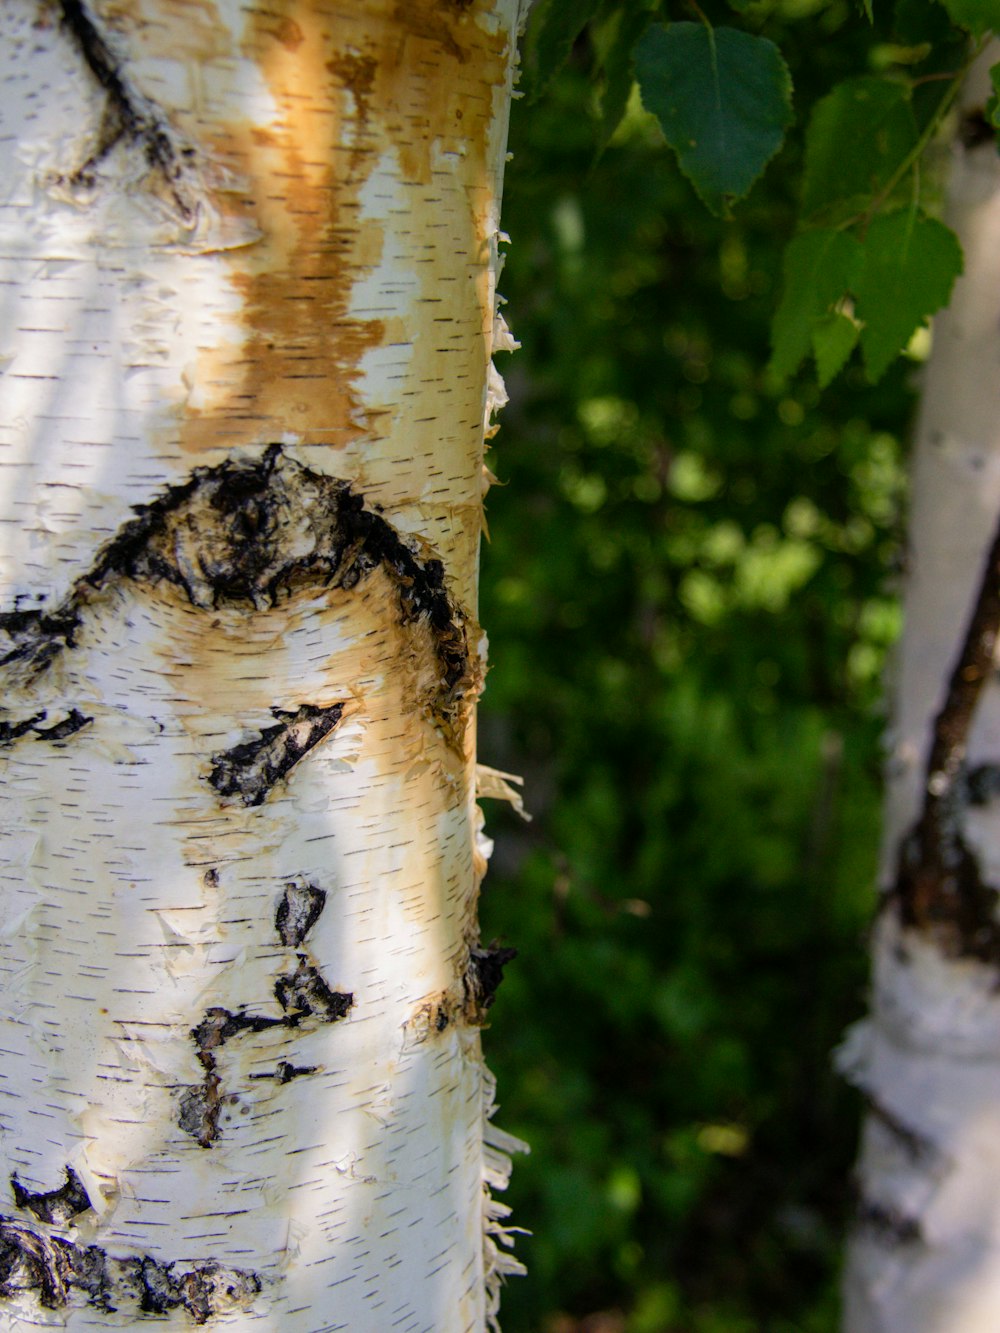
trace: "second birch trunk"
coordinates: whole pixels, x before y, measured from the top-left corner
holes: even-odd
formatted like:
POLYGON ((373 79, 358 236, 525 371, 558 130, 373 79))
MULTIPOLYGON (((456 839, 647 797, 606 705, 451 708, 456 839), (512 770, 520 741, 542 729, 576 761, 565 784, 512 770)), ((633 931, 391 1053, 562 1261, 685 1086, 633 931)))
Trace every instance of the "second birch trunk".
MULTIPOLYGON (((1000 173, 994 146, 969 147, 956 145, 949 192, 949 218, 965 249, 965 270, 949 309, 936 320, 916 445, 903 638, 899 651, 896 709, 890 744, 885 868, 886 900, 875 929, 872 1015, 848 1034, 840 1063, 869 1101, 859 1172, 859 1217, 846 1271, 846 1333, 995 1333, 1000 1324, 1000 939, 996 886, 1000 886, 1000 695, 995 664, 1000 598, 1000 173)), ((972 117, 985 103, 985 90, 971 86, 966 99, 972 117)))

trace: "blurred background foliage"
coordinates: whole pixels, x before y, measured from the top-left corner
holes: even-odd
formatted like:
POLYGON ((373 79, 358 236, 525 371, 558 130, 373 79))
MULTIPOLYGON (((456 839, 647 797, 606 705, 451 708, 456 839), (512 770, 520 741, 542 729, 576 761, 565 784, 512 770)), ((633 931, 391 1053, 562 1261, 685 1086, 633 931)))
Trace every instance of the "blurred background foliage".
POLYGON ((914 403, 914 359, 900 361, 875 388, 853 367, 821 395, 810 373, 782 386, 764 373, 783 245, 792 231, 807 109, 839 79, 874 67, 880 38, 845 0, 753 4, 759 29, 779 43, 795 78, 798 128, 731 223, 710 218, 680 174, 656 127, 635 100, 610 147, 595 159, 594 34, 582 40, 542 100, 515 107, 503 221, 513 240, 501 286, 522 351, 501 365, 511 396, 490 461, 503 483, 487 499, 492 542, 484 549, 482 615, 494 648, 481 717, 481 760, 525 775, 530 825, 491 801, 487 827, 497 844, 482 903, 483 936, 520 949, 500 992, 485 1045, 500 1084, 500 1125, 530 1141, 533 1156, 517 1160, 509 1195, 529 1276, 508 1283, 502 1305, 504 1333, 819 1333, 834 1329, 840 1240, 849 1216, 858 1104, 831 1070, 830 1051, 864 1004, 866 928, 874 906, 879 823, 882 669, 898 629, 905 442, 914 403))

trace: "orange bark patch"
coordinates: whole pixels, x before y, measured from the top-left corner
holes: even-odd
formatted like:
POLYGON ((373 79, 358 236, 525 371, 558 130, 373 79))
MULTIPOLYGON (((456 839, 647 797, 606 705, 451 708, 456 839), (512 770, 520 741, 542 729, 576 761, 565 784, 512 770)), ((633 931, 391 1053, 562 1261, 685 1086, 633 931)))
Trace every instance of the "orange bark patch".
POLYGON ((233 259, 231 281, 242 297, 245 341, 202 352, 197 376, 209 399, 186 423, 184 443, 191 449, 220 444, 220 416, 226 436, 261 442, 292 431, 315 442, 342 443, 367 427, 353 383, 362 354, 380 342, 383 331, 379 319, 360 320, 348 313, 352 286, 380 257, 380 235, 375 225, 357 220, 361 173, 346 169, 342 99, 331 95, 328 63, 336 53, 337 31, 325 4, 297 4, 254 11, 243 49, 264 76, 273 111, 270 120, 246 118, 224 125, 212 148, 246 182, 252 215, 263 239, 233 259))
POLYGON ((360 386, 362 358, 384 342, 412 347, 406 378, 432 393, 459 394, 464 432, 474 425, 485 372, 489 323, 488 226, 494 184, 487 171, 487 136, 493 121, 493 91, 506 78, 507 37, 479 18, 490 13, 489 0, 414 0, 361 4, 348 16, 332 0, 279 0, 249 13, 241 47, 262 76, 268 97, 252 96, 236 118, 209 121, 207 149, 238 184, 224 192, 216 204, 252 220, 262 239, 223 258, 242 303, 243 338, 225 332, 215 346, 199 349, 192 377, 198 391, 186 406, 181 444, 190 451, 268 441, 291 431, 308 444, 346 445, 354 440, 384 436, 401 410, 399 402, 363 402, 360 386), (391 224, 397 244, 403 215, 404 262, 419 281, 419 296, 397 295, 390 279, 365 310, 351 303, 357 282, 377 269, 391 224), (362 193, 373 171, 388 159, 398 165, 392 224, 362 214, 362 193))

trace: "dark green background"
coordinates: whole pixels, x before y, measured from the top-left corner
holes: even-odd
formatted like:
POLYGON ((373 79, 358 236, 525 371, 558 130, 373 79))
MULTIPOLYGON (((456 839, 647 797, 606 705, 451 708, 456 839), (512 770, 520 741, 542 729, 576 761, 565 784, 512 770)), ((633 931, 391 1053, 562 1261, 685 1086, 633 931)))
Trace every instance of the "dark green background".
POLYGON ((780 43, 794 75, 799 128, 730 224, 709 217, 679 173, 655 126, 634 106, 611 148, 595 163, 591 53, 584 39, 542 100, 515 106, 503 221, 513 240, 501 285, 522 351, 500 363, 512 396, 490 462, 505 485, 490 491, 481 614, 493 647, 480 727, 482 762, 524 774, 531 825, 490 801, 486 817, 497 847, 482 900, 483 935, 520 949, 499 993, 485 1047, 499 1081, 499 1124, 531 1141, 532 1157, 518 1160, 507 1200, 533 1236, 517 1242, 531 1276, 507 1283, 501 1308, 504 1333, 817 1333, 835 1328, 838 1246, 849 1216, 859 1101, 832 1073, 829 1053, 864 1005, 866 928, 875 902, 883 661, 899 627, 896 594, 904 505, 903 447, 913 407, 914 362, 902 359, 875 388, 853 367, 821 395, 810 372, 783 386, 764 373, 783 246, 793 229, 807 107, 841 77, 871 68, 874 36, 852 8, 837 3, 772 14, 764 30, 780 43))

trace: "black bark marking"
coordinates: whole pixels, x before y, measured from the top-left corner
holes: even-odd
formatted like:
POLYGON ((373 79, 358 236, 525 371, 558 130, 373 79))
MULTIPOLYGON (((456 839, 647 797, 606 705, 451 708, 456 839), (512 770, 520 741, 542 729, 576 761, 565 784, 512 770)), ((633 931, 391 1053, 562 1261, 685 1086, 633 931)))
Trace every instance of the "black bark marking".
MULTIPOLYGON (((210 1008, 201 1023, 191 1030, 199 1062, 205 1071, 203 1083, 182 1090, 177 1125, 205 1148, 210 1148, 220 1137, 220 1116, 227 1099, 218 1069, 217 1052, 230 1040, 249 1032, 255 1033, 274 1028, 297 1029, 306 1019, 313 1018, 322 1023, 332 1023, 346 1016, 353 1005, 353 994, 333 991, 305 955, 299 955, 296 972, 280 976, 275 983, 275 997, 284 1013, 280 1018, 232 1011, 219 1007, 210 1008)), ((298 1067, 280 1061, 276 1078, 282 1085, 297 1076, 315 1072, 316 1067, 298 1067)))
POLYGON ((160 1315, 181 1307, 201 1326, 213 1316, 237 1309, 248 1310, 263 1287, 259 1277, 251 1271, 225 1267, 212 1259, 178 1271, 175 1263, 160 1263, 148 1256, 116 1258, 97 1246, 83 1246, 63 1237, 36 1232, 18 1222, 0 1217, 0 1297, 9 1298, 23 1292, 35 1292, 40 1305, 50 1310, 66 1307, 75 1290, 104 1312, 116 1312, 123 1304, 137 1307, 133 1314, 160 1315))
POLYGON ((16 721, 0 720, 0 744, 8 744, 21 737, 31 730, 35 728, 38 723, 45 720, 46 714, 44 710, 26 719, 16 721))
POLYGON ((0 615, 0 628, 7 640, 0 666, 18 667, 30 685, 65 650, 73 647, 86 608, 105 585, 120 579, 151 583, 166 581, 180 588, 195 607, 211 609, 220 604, 256 609, 271 606, 294 589, 312 585, 355 589, 376 569, 382 569, 394 586, 400 623, 424 625, 431 639, 439 667, 436 691, 425 705, 451 741, 458 739, 463 701, 476 689, 476 667, 468 648, 465 618, 446 591, 443 566, 415 539, 402 537, 381 514, 369 509, 348 482, 319 474, 291 459, 275 443, 256 462, 225 462, 215 467, 195 469, 186 482, 170 487, 122 526, 56 610, 16 610, 0 615))
POLYGON ((327 897, 325 890, 308 883, 301 884, 287 883, 275 913, 275 928, 282 943, 287 947, 297 947, 303 942, 324 909, 327 897))
POLYGON ((27 718, 16 721, 8 720, 0 720, 0 746, 12 743, 24 736, 30 731, 35 732, 35 739, 49 741, 61 741, 73 735, 93 721, 92 717, 84 715, 77 708, 72 708, 68 714, 57 722, 47 727, 41 727, 41 723, 47 720, 47 712, 43 710, 27 718))
MULTIPOLYGON (((335 1022, 346 1015, 353 1005, 353 994, 333 991, 305 954, 298 954, 296 972, 279 975, 274 986, 275 999, 283 1012, 282 1017, 270 1017, 216 1007, 210 1008, 201 1022, 190 1033, 206 1076, 201 1084, 184 1089, 179 1102, 178 1125, 204 1148, 210 1148, 220 1136, 220 1118, 226 1099, 215 1054, 232 1038, 277 1027, 294 1030, 311 1017, 323 1023, 335 1022)), ((287 883, 275 913, 275 928, 283 945, 294 947, 302 942, 325 907, 326 892, 312 884, 287 883)), ((252 1080, 271 1079, 283 1085, 298 1077, 316 1073, 319 1066, 296 1066, 287 1061, 280 1061, 274 1073, 249 1075, 252 1080)))
POLYGON ((504 976, 504 969, 517 955, 518 951, 494 941, 487 947, 475 946, 470 949, 464 971, 455 987, 425 998, 406 1023, 408 1043, 420 1044, 447 1030, 450 1025, 463 1023, 473 1026, 484 1026, 504 976))
POLYGON ((93 717, 85 715, 73 707, 65 718, 46 728, 34 727, 37 738, 49 741, 61 741, 77 733, 93 721, 93 717))
POLYGON ((245 1270, 229 1268, 215 1261, 209 1261, 175 1275, 173 1264, 161 1264, 148 1257, 131 1262, 131 1275, 140 1292, 139 1305, 142 1312, 160 1315, 182 1306, 198 1325, 206 1324, 212 1316, 237 1308, 247 1309, 261 1289, 261 1283, 256 1274, 245 1270))
POLYGON ((105 110, 94 150, 83 163, 68 176, 60 178, 60 183, 76 186, 93 187, 98 166, 122 141, 140 145, 147 167, 159 174, 167 186, 171 200, 184 220, 189 223, 194 221, 195 210, 185 198, 182 189, 185 164, 195 156, 191 146, 180 146, 153 104, 131 87, 105 38, 83 0, 59 0, 63 26, 74 42, 88 70, 106 94, 105 110))
POLYGON ((189 1033, 197 1048, 197 1057, 205 1072, 203 1083, 185 1090, 181 1096, 178 1119, 179 1127, 196 1139, 202 1147, 210 1147, 219 1137, 219 1121, 225 1098, 217 1067, 216 1052, 229 1040, 246 1032, 258 1032, 275 1027, 289 1027, 289 1019, 233 1012, 221 1007, 213 1007, 207 1010, 205 1018, 189 1033))
POLYGON ((872 1097, 867 1097, 866 1102, 871 1115, 884 1126, 913 1162, 926 1161, 939 1155, 939 1150, 933 1140, 908 1124, 897 1115, 872 1097))
POLYGON ((963 148, 968 152, 988 143, 992 145, 996 144, 996 130, 988 118, 984 108, 971 108, 963 113, 959 123, 958 136, 963 148))
POLYGON ((246 806, 262 805, 276 782, 283 778, 306 754, 330 734, 342 717, 344 704, 336 703, 326 708, 306 704, 291 712, 273 708, 271 713, 279 720, 277 725, 263 729, 258 739, 240 744, 212 756, 213 768, 208 781, 223 796, 237 795, 246 806))
POLYGON ((0 660, 0 665, 20 661, 28 662, 37 676, 66 648, 75 646, 75 633, 81 623, 75 589, 64 605, 62 612, 52 613, 42 610, 17 610, 0 614, 0 630, 8 637, 9 645, 0 660))
POLYGON ((903 1213, 898 1208, 862 1198, 857 1204, 856 1219, 858 1226, 875 1232, 881 1241, 893 1245, 902 1245, 922 1241, 922 1230, 918 1220, 903 1213))
POLYGON ((250 1078, 256 1080, 274 1080, 283 1085, 298 1077, 311 1075, 319 1071, 320 1066, 297 1066, 285 1061, 280 1061, 275 1072, 250 1074, 250 1078))
POLYGON ((83 1183, 70 1165, 65 1166, 66 1181, 58 1189, 46 1192, 31 1192, 22 1185, 15 1173, 11 1177, 11 1186, 16 1206, 31 1213, 36 1219, 49 1224, 60 1224, 91 1208, 91 1202, 83 1183))
POLYGON ((1000 764, 981 764, 967 773, 966 786, 968 801, 971 806, 980 807, 988 806, 1000 796, 1000 764))
POLYGON ((344 1017, 353 1006, 353 994, 333 991, 304 954, 299 954, 296 972, 279 977, 275 984, 275 996, 283 1010, 287 1012, 286 1024, 296 1026, 304 1017, 316 1017, 322 1022, 334 1022, 344 1017))
POLYGON ((517 956, 517 949, 508 947, 500 947, 495 941, 487 948, 475 947, 471 949, 468 963, 463 979, 463 988, 465 999, 464 1008, 467 1019, 474 1023, 484 1023, 486 1012, 494 1002, 496 993, 503 979, 504 967, 517 956))
POLYGON ((968 736, 983 687, 992 671, 1000 623, 1000 529, 999 525, 987 558, 965 637, 950 677, 945 700, 933 723, 932 743, 926 771, 923 809, 913 829, 900 841, 896 881, 887 899, 896 906, 902 923, 932 936, 948 956, 972 956, 995 965, 1000 964, 1000 923, 997 919, 998 890, 983 880, 977 858, 965 838, 963 825, 970 794, 965 762, 968 736))
POLYGON ((57 1239, 36 1234, 23 1225, 4 1219, 0 1221, 0 1295, 10 1297, 19 1291, 35 1289, 42 1307, 57 1308, 66 1304, 71 1268, 64 1247, 57 1239))
POLYGON ((242 1011, 235 1013, 220 1007, 214 1007, 207 1010, 205 1018, 190 1034, 199 1051, 199 1059, 208 1067, 206 1062, 214 1059, 213 1052, 221 1047, 229 1040, 246 1032, 259 1032, 277 1026, 287 1026, 286 1019, 248 1014, 242 1011))

